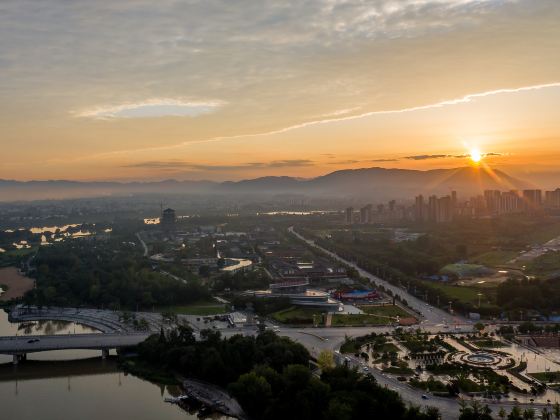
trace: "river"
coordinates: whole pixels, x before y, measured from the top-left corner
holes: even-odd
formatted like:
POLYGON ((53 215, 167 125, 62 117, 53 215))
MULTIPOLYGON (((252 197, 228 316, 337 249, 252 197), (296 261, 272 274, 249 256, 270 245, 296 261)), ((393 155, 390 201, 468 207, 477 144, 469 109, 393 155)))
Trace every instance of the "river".
MULTIPOLYGON (((99 351, 81 350, 69 350, 28 354, 28 360, 16 366, 11 365, 11 356, 0 355, 0 418, 14 420, 68 420, 127 419, 142 420, 165 419, 197 419, 196 412, 188 413, 177 406, 164 402, 164 397, 180 395, 179 387, 155 384, 132 375, 127 375, 119 370, 115 358, 101 359, 99 351)), ((80 333, 91 333, 96 331, 84 326, 72 323, 53 321, 34 323, 23 328, 18 324, 9 323, 7 314, 0 310, 0 335, 34 335, 80 333)))

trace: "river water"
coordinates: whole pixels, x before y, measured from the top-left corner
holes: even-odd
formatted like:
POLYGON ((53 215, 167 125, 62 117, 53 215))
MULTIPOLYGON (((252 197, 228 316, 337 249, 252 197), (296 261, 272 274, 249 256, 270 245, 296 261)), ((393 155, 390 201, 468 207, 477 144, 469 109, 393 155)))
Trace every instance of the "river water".
MULTIPOLYGON (((164 397, 180 395, 178 387, 155 384, 131 375, 126 375, 120 371, 114 358, 101 360, 99 351, 81 350, 73 350, 28 354, 28 360, 16 366, 11 364, 11 356, 0 355, 0 418, 14 420, 94 420, 126 419, 143 420, 166 419, 197 419, 196 413, 188 413, 177 406, 164 402, 164 397)), ((31 335, 82 333, 97 332, 90 328, 72 323, 48 321, 22 327, 18 324, 11 324, 6 313, 0 310, 0 335, 31 335)))

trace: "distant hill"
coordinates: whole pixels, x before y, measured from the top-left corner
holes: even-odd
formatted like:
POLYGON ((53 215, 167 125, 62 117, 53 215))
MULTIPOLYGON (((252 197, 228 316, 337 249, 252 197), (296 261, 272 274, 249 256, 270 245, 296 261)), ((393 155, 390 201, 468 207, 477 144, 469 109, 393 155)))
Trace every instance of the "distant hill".
POLYGON ((502 171, 487 171, 480 168, 470 167, 423 171, 399 169, 374 168, 368 168, 336 171, 316 178, 304 179, 283 176, 267 177, 238 181, 229 181, 220 183, 208 181, 183 181, 169 180, 154 182, 83 182, 59 180, 26 182, 6 180, 0 180, 0 201, 5 201, 70 198, 151 193, 164 194, 243 194, 254 195, 299 194, 324 197, 361 197, 376 201, 389 199, 410 198, 419 193, 428 194, 445 194, 456 189, 464 198, 480 193, 486 189, 497 189, 504 190, 530 188, 530 184, 510 176, 502 171))
POLYGON ((512 177, 501 171, 488 172, 479 168, 465 167, 463 168, 423 171, 399 169, 369 168, 336 171, 316 178, 303 180, 287 177, 267 177, 235 182, 223 183, 217 188, 223 192, 264 193, 298 193, 316 196, 377 196, 385 198, 408 198, 420 193, 431 194, 429 193, 444 194, 457 189, 463 196, 478 194, 487 189, 497 189, 504 190, 530 188, 530 184, 512 177))

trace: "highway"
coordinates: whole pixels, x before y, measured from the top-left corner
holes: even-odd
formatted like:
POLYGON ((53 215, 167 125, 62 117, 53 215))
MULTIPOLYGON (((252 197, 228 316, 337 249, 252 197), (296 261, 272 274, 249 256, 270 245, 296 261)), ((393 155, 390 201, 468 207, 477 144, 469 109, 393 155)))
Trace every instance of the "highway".
POLYGON ((409 306, 423 316, 427 322, 434 325, 443 323, 451 325, 456 324, 465 324, 466 320, 459 316, 452 315, 447 312, 432 306, 421 300, 404 290, 362 269, 355 263, 345 259, 334 253, 318 245, 313 241, 306 238, 294 230, 293 226, 288 228, 288 231, 304 242, 328 255, 334 259, 343 263, 357 270, 360 276, 367 278, 374 285, 381 285, 386 289, 391 291, 394 295, 406 300, 409 306))

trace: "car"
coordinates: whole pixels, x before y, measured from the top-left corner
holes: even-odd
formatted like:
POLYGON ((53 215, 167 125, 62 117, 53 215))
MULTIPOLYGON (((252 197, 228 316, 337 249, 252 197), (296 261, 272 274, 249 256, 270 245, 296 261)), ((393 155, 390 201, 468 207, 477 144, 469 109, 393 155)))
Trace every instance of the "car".
POLYGON ((429 399, 427 395, 423 394, 421 398, 424 400, 428 400, 429 399))
POLYGON ((40 341, 40 339, 36 338, 35 339, 31 339, 26 342, 28 343, 35 343, 40 341))
POLYGON ((369 370, 369 368, 367 367, 365 367, 363 368, 364 372, 368 372, 369 370))

